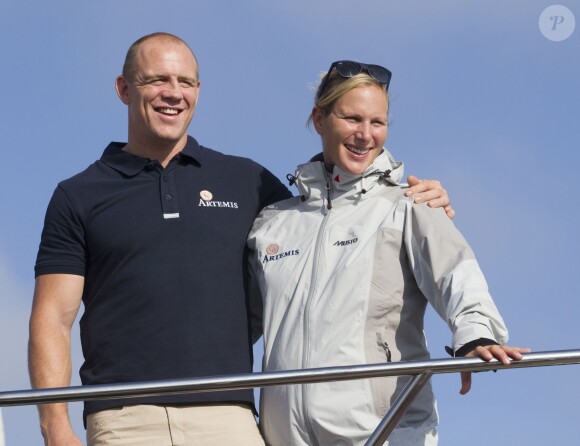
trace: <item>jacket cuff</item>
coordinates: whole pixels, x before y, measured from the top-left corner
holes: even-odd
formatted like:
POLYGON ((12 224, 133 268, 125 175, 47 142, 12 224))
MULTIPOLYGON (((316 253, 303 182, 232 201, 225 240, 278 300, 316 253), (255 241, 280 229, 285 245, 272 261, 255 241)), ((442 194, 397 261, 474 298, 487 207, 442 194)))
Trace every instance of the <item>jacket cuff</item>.
POLYGON ((455 351, 449 346, 445 346, 445 349, 448 354, 453 357, 462 357, 474 349, 479 346, 500 345, 499 343, 494 340, 486 338, 480 338, 469 342, 465 344, 455 351))

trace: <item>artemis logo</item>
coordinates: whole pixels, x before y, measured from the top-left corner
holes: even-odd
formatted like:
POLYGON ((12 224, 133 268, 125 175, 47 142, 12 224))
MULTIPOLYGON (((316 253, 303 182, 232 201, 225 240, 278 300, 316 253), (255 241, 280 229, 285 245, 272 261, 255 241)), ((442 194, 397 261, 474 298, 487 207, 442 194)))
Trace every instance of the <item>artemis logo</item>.
POLYGON ((358 238, 354 238, 354 239, 343 241, 337 241, 332 245, 335 246, 347 246, 355 243, 358 242, 358 238))
POLYGON ((238 204, 237 202, 233 202, 211 201, 206 201, 202 199, 200 199, 198 206, 199 207, 203 206, 204 207, 225 207, 229 208, 238 209, 238 204))
POLYGON ((262 262, 264 264, 269 262, 278 260, 286 257, 299 255, 300 254, 299 249, 294 249, 296 250, 291 250, 279 253, 280 254, 272 255, 264 255, 262 262))
POLYGON ((200 190, 200 197, 205 201, 210 201, 213 199, 213 195, 210 191, 206 190, 202 190, 201 192, 200 190))
POLYGON ((271 256, 277 254, 279 250, 279 246, 276 244, 269 244, 266 249, 266 253, 271 256))

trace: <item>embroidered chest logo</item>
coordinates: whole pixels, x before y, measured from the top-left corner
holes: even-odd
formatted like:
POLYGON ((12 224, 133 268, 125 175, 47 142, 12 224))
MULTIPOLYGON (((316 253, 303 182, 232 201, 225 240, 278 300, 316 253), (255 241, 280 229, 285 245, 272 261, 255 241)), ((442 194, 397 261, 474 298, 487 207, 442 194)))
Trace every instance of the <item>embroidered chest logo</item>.
POLYGON ((357 243, 358 242, 358 238, 353 238, 355 239, 340 241, 342 240, 337 241, 332 245, 334 246, 338 246, 343 247, 341 246, 346 246, 357 243))
POLYGON ((238 209, 239 207, 237 202, 225 201, 213 201, 213 195, 210 191, 206 190, 201 190, 199 196, 200 194, 200 199, 197 207, 224 207, 229 208, 238 209))
POLYGON ((202 200, 206 201, 210 201, 213 199, 213 195, 210 191, 206 190, 202 190, 200 193, 200 196, 202 200))
POLYGON ((269 244, 266 248, 266 255, 263 256, 262 263, 264 264, 269 262, 274 261, 287 257, 292 256, 299 255, 299 249, 295 249, 287 251, 280 252, 280 247, 276 244, 269 244))

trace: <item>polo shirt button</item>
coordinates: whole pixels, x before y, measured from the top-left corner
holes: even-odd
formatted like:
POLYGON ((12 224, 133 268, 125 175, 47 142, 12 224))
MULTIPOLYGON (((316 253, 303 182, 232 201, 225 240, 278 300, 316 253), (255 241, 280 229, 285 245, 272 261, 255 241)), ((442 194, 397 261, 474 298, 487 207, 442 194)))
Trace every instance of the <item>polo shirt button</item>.
POLYGON ((165 197, 166 200, 170 200, 172 199, 172 195, 170 194, 166 194, 165 197))

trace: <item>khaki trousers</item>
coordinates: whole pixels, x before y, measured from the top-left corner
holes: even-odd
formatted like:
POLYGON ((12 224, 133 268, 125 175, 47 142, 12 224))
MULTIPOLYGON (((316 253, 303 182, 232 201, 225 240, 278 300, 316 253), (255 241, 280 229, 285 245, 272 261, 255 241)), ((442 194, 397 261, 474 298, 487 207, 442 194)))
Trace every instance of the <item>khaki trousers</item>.
POLYGON ((116 409, 106 410, 91 414, 87 418, 87 446, 233 446, 264 446, 264 442, 260 434, 252 411, 248 406, 229 404, 223 405, 189 406, 168 406, 146 405, 127 406, 116 409))

